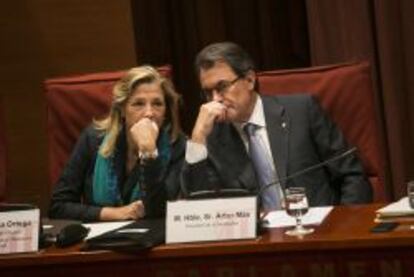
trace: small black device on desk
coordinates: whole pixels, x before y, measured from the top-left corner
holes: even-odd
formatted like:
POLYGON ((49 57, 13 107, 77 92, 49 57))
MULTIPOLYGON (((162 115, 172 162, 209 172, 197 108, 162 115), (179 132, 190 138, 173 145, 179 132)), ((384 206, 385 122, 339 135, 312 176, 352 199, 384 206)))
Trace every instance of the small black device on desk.
POLYGON ((65 247, 81 242, 88 234, 90 230, 90 229, 85 227, 81 224, 74 223, 76 224, 72 224, 68 225, 61 229, 61 230, 56 237, 56 241, 55 243, 57 247, 65 247))
POLYGON ((146 250, 165 242, 165 218, 160 218, 146 219, 144 218, 129 224, 120 228, 86 240, 85 245, 82 250, 110 250, 124 252, 135 253, 140 250, 146 250))
POLYGON ((54 243, 58 247, 66 247, 80 242, 89 234, 89 229, 83 226, 80 221, 68 220, 60 220, 48 219, 42 218, 42 225, 40 241, 41 247, 42 248, 46 247, 54 243))
POLYGON ((389 232, 395 229, 399 224, 400 223, 394 222, 383 222, 376 225, 372 228, 369 230, 373 233, 378 233, 389 232))

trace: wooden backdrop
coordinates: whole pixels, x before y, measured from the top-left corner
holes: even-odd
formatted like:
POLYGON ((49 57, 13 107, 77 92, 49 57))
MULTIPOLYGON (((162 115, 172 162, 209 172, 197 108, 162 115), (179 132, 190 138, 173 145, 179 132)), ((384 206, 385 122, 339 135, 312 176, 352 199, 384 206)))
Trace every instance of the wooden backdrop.
POLYGON ((173 65, 175 82, 184 99, 183 125, 188 132, 191 128, 200 102, 197 82, 193 72, 194 55, 206 44, 214 41, 231 40, 238 42, 251 52, 260 69, 286 68, 309 65, 305 5, 303 0, 243 0, 190 0, 186 1, 160 0, 143 1, 137 0, 73 0, 67 1, 45 0, 3 1, 0 11, 0 31, 2 39, 0 55, 0 75, 3 81, 1 90, 8 144, 8 200, 14 202, 27 202, 36 204, 46 210, 50 193, 47 183, 46 114, 45 99, 42 85, 43 79, 58 76, 123 69, 139 64, 150 63, 157 65, 168 63, 173 65))
POLYGON ((46 109, 42 83, 44 79, 57 76, 124 69, 138 64, 147 63, 158 65, 168 63, 174 67, 174 80, 184 99, 183 122, 186 132, 190 131, 200 104, 198 83, 193 72, 194 55, 205 45, 214 41, 232 40, 244 46, 252 55, 260 70, 318 65, 362 59, 369 59, 374 67, 373 76, 375 81, 378 113, 382 121, 384 140, 383 148, 390 162, 388 177, 391 195, 396 198, 405 194, 404 182, 414 177, 414 165, 411 161, 414 151, 414 125, 413 98, 414 62, 412 53, 414 38, 414 3, 409 0, 351 0, 347 1, 337 0, 189 0, 185 1, 165 0, 112 0, 75 0, 67 1, 45 0, 21 0, 17 1, 3 1, 0 11, 0 66, 2 106, 8 150, 7 199, 14 202, 31 202, 46 208, 50 192, 47 185, 46 120, 46 109))
POLYGON ((85 72, 106 71, 130 67, 136 63, 131 14, 129 0, 108 1, 104 0, 74 0, 66 1, 44 0, 20 0, 18 1, 3 1, 0 10, 0 28, 1 40, 0 63, 1 89, 8 146, 8 191, 7 200, 15 202, 28 202, 40 205, 43 209, 47 206, 49 195, 47 176, 46 129, 46 110, 44 92, 42 86, 43 80, 54 76, 77 74, 85 72))

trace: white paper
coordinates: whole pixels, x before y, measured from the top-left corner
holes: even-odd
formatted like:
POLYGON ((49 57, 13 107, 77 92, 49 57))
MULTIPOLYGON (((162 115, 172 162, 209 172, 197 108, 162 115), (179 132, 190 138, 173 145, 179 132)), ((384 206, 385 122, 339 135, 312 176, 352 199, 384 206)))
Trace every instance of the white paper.
MULTIPOLYGON (((273 211, 267 214, 264 219, 265 222, 264 227, 269 228, 284 227, 295 226, 296 222, 295 218, 288 215, 285 210, 279 210, 277 211, 273 211)), ((316 207, 310 208, 307 214, 302 217, 302 225, 317 225, 321 224, 328 214, 329 214, 333 207, 329 206, 327 207, 316 207)))
POLYGON ((411 208, 409 204, 408 197, 404 197, 399 200, 400 201, 394 202, 376 211, 380 216, 405 216, 414 215, 414 209, 411 208))
POLYGON ((122 227, 133 222, 134 221, 121 221, 117 222, 101 222, 95 223, 81 224, 84 226, 91 229, 88 235, 85 239, 85 240, 98 236, 102 234, 122 227))

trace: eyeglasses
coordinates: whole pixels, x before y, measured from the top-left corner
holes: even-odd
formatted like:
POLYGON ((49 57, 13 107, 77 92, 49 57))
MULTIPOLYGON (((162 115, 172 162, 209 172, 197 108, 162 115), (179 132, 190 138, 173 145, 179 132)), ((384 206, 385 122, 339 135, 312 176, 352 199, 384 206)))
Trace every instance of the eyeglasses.
POLYGON ((213 95, 213 91, 215 91, 221 96, 223 96, 230 88, 233 85, 239 80, 243 78, 240 75, 233 80, 231 81, 223 80, 219 81, 213 88, 207 89, 202 89, 202 92, 207 99, 212 99, 213 95))

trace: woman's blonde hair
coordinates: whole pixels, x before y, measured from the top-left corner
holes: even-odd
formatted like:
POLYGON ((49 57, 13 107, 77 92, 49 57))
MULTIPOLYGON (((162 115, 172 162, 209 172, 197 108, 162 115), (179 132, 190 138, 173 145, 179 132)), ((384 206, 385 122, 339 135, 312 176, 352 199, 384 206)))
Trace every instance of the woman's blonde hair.
POLYGON ((166 105, 166 114, 163 126, 170 125, 169 131, 172 143, 176 140, 181 131, 181 127, 179 121, 179 105, 180 97, 175 90, 173 84, 169 79, 162 76, 160 74, 156 69, 151 66, 142 66, 138 67, 132 68, 114 85, 113 92, 113 98, 110 112, 108 116, 101 120, 94 120, 94 125, 96 129, 102 131, 107 137, 106 142, 99 151, 102 156, 107 157, 113 153, 116 143, 118 135, 124 126, 123 119, 122 110, 135 88, 144 83, 159 83, 165 99, 166 105))

